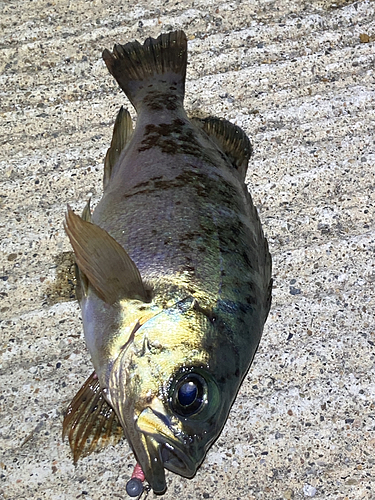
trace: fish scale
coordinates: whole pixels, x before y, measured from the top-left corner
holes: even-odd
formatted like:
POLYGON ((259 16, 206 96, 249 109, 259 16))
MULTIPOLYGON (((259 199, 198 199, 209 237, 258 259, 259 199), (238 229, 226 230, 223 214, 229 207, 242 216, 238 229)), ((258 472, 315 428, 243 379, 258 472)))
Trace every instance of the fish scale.
POLYGON ((64 421, 64 433, 68 435, 75 458, 105 446, 122 429, 149 484, 157 494, 166 490, 165 468, 184 477, 192 477, 222 429, 240 385, 255 355, 271 303, 271 259, 258 215, 244 181, 252 149, 249 139, 240 128, 223 119, 212 117, 204 119, 188 117, 183 107, 187 54, 186 35, 178 30, 153 39, 114 46, 113 52, 103 51, 103 57, 108 68, 139 113, 134 132, 129 113, 121 108, 115 123, 112 141, 105 160, 104 193, 91 216, 88 204, 81 218, 68 209, 65 227, 75 253, 81 287, 80 300, 85 338, 95 370, 70 405, 64 421), (100 421, 89 410, 92 406, 100 412, 100 421))

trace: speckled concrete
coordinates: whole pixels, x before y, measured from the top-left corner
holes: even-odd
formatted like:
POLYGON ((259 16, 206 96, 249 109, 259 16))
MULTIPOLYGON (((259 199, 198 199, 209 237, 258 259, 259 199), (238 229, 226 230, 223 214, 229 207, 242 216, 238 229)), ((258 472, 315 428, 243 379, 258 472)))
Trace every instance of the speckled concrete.
POLYGON ((373 320, 375 271, 374 196, 375 3, 325 0, 297 1, 144 1, 124 1, 10 0, 0 3, 0 104, 1 108, 0 193, 0 311, 1 343, 0 498, 53 500, 126 498, 125 486, 135 462, 126 442, 73 464, 68 444, 61 439, 62 415, 70 399, 92 369, 83 340, 79 309, 66 271, 70 248, 61 224, 67 203, 80 210, 92 194, 94 203, 100 198, 103 158, 110 141, 113 121, 120 105, 127 102, 101 61, 102 48, 181 27, 190 37, 186 107, 193 112, 223 116, 244 128, 251 137, 255 151, 248 173, 249 186, 268 235, 274 262, 274 293, 273 306, 255 362, 242 387, 223 432, 193 481, 168 473, 168 490, 163 499, 318 499, 355 500, 375 498, 375 337, 373 320))

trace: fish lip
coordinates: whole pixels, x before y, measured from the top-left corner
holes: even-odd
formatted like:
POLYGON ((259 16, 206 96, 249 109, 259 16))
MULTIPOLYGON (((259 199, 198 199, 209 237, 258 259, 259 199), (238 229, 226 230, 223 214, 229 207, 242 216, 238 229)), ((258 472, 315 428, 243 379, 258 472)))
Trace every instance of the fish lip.
POLYGON ((190 478, 194 476, 197 468, 197 464, 179 447, 175 443, 172 445, 167 441, 160 444, 161 453, 161 457, 163 462, 164 467, 172 472, 180 474, 181 476, 190 478))
POLYGON ((161 494, 165 492, 166 488, 166 483, 164 467, 163 460, 162 460, 160 447, 153 437, 146 435, 144 440, 145 447, 147 450, 147 454, 148 462, 147 467, 143 467, 142 462, 141 464, 143 471, 147 473, 146 478, 154 492, 157 494, 161 494))
MULTIPOLYGON (((193 445, 186 449, 186 440, 181 436, 173 432, 166 416, 148 406, 139 416, 138 421, 141 420, 141 425, 137 425, 138 430, 145 436, 149 458, 151 458, 155 455, 155 449, 157 446, 158 454, 164 467, 169 470, 182 476, 190 478, 194 476, 199 462, 187 454, 191 451, 195 455, 193 445), (157 419, 157 431, 146 430, 142 424, 142 419, 145 420, 157 419)), ((152 469, 152 458, 148 464, 152 469)))

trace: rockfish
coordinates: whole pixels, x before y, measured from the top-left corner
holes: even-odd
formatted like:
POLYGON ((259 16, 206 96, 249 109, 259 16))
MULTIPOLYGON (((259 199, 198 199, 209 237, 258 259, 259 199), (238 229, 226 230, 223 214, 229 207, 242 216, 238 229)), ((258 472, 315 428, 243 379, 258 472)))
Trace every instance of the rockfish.
POLYGON ((143 45, 136 41, 102 52, 105 64, 138 112, 134 131, 128 110, 121 108, 116 120, 111 145, 105 158, 103 195, 92 214, 88 203, 81 218, 69 208, 64 225, 75 254, 79 283, 79 294, 85 338, 95 370, 69 406, 64 422, 64 434, 68 435, 75 461, 79 456, 118 440, 123 431, 154 493, 163 493, 166 488, 165 469, 189 478, 193 476, 222 429, 241 383, 253 360, 271 304, 271 258, 258 215, 244 181, 252 149, 249 139, 239 127, 221 118, 188 118, 183 106, 187 55, 187 39, 181 30, 145 40, 143 45))

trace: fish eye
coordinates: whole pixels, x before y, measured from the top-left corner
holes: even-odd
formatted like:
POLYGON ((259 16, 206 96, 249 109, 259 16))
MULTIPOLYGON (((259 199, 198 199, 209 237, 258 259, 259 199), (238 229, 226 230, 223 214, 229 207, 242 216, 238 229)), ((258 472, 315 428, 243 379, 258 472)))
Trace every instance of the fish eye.
POLYGON ((183 417, 189 417, 199 412, 205 404, 207 391, 207 384, 203 377, 195 373, 190 373, 181 377, 175 386, 171 401, 171 405, 174 412, 183 417))
POLYGON ((192 381, 187 381, 189 382, 186 382, 179 388, 177 397, 180 404, 184 406, 189 406, 193 404, 197 397, 198 391, 196 384, 192 381))

